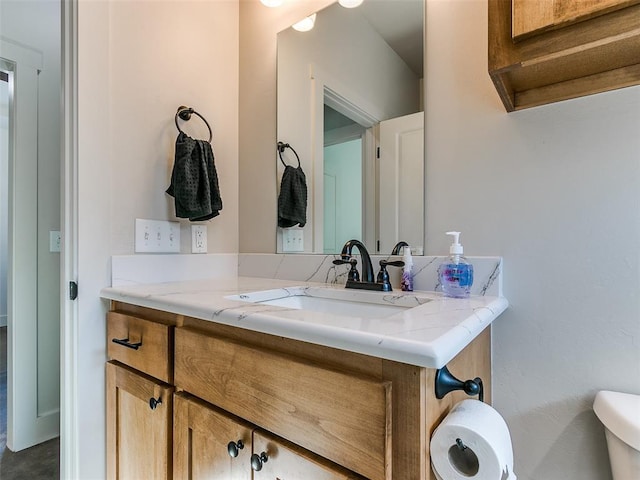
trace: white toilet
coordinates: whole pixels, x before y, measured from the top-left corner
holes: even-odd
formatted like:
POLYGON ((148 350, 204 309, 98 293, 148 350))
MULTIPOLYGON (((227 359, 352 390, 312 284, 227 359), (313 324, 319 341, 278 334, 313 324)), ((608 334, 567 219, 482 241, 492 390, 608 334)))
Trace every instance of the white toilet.
POLYGON ((640 395, 636 395, 607 391, 600 391, 596 396, 593 407, 595 413, 605 427, 606 436, 612 472, 614 480, 640 480, 640 395))

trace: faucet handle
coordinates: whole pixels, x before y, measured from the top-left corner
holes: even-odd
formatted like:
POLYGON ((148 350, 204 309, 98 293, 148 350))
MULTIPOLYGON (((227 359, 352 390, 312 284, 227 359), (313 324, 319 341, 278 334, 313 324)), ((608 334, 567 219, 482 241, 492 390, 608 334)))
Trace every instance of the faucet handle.
POLYGON ((389 278, 389 275, 386 269, 387 266, 403 267, 405 265, 404 261, 394 261, 380 260, 380 270, 377 276, 377 282, 383 285, 382 291, 392 291, 392 289, 389 278))
POLYGON ((344 257, 341 259, 337 259, 333 260, 333 265, 339 265, 350 264, 351 267, 348 273, 348 280, 356 281, 356 282, 360 281, 359 273, 356 267, 357 263, 357 259, 349 257, 344 257))
POLYGON ((381 269, 386 267, 387 266, 403 267, 405 265, 404 261, 400 260, 398 261, 394 261, 380 260, 380 265, 381 269))

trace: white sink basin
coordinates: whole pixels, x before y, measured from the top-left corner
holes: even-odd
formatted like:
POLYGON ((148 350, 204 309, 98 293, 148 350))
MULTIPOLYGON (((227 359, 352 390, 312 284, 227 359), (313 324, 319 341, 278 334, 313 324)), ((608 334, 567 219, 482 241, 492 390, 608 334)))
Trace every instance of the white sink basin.
POLYGON ((393 293, 374 292, 351 289, 322 288, 317 287, 294 287, 288 288, 260 291, 226 297, 227 299, 300 310, 363 318, 385 318, 430 301, 430 299, 413 295, 397 295, 393 293))

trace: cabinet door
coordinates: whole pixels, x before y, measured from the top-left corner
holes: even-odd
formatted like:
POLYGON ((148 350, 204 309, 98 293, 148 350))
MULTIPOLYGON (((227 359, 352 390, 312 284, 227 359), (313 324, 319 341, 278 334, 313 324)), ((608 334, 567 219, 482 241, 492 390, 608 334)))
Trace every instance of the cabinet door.
POLYGON ((253 435, 253 453, 251 459, 251 467, 254 471, 252 480, 366 480, 362 477, 297 446, 264 432, 256 430, 253 435))
POLYGON ((107 478, 111 480, 171 479, 172 415, 172 398, 173 388, 150 377, 120 364, 109 362, 106 366, 107 388, 107 478))
POLYGON ((252 447, 251 435, 252 431, 251 425, 221 411, 204 402, 184 394, 175 394, 174 399, 175 420, 174 425, 174 479, 179 480, 251 480, 250 460, 252 447))

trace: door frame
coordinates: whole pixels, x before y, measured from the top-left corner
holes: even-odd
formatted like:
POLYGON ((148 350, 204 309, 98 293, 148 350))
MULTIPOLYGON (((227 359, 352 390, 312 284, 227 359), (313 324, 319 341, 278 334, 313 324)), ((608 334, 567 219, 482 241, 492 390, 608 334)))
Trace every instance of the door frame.
POLYGON ((79 455, 78 354, 78 302, 69 296, 70 282, 77 282, 78 274, 78 127, 78 2, 71 0, 61 0, 62 38, 61 54, 62 64, 62 111, 61 194, 61 230, 62 234, 60 300, 60 370, 61 388, 60 443, 60 479, 79 478, 79 455))
MULTIPOLYGON (((375 152, 375 140, 371 134, 375 125, 379 122, 383 115, 379 108, 371 104, 332 75, 315 64, 310 64, 310 83, 312 106, 310 113, 312 159, 313 171, 312 176, 313 180, 311 197, 312 213, 312 253, 324 253, 323 234, 324 216, 323 212, 324 150, 324 108, 325 104, 354 121, 366 130, 363 139, 363 158, 374 158, 375 152)), ((365 240, 370 237, 370 230, 365 220, 370 218, 370 209, 367 202, 371 199, 367 182, 373 179, 373 175, 369 170, 370 162, 365 162, 363 172, 365 184, 364 193, 364 204, 365 210, 363 214, 365 240)))

